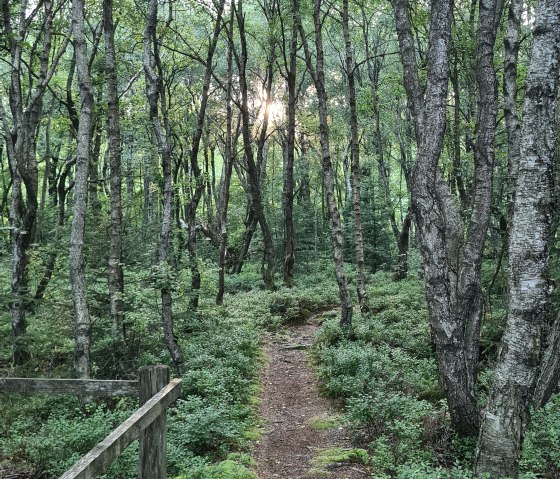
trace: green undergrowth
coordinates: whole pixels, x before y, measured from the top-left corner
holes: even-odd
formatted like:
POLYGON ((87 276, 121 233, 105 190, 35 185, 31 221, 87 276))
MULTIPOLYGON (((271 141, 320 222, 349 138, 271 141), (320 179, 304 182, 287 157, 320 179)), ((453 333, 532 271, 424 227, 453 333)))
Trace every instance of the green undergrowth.
MULTIPOLYGON (((223 306, 215 306, 216 276, 212 265, 201 264, 203 283, 198 311, 190 309, 190 277, 186 269, 173 278, 175 334, 182 348, 186 359, 181 398, 168 410, 168 470, 170 477, 197 479, 254 479, 253 464, 248 459, 252 443, 260 437, 255 408, 259 392, 258 371, 263 359, 258 343, 263 329, 278 330, 284 325, 302 321, 318 310, 324 310, 336 303, 338 294, 329 262, 325 259, 300 271, 293 289, 280 288, 273 292, 264 291, 261 284, 253 279, 260 266, 247 262, 242 275, 228 276, 229 283, 223 306)), ((134 411, 137 406, 133 399, 102 399, 82 407, 78 398, 49 396, 12 396, 0 396, 0 465, 37 472, 43 478, 57 477, 134 411)), ((157 293, 153 286, 149 271, 131 268, 127 271, 126 306, 127 345, 124 351, 116 351, 109 335, 110 323, 107 313, 106 283, 94 280, 101 272, 89 268, 89 294, 92 319, 92 369, 94 377, 101 379, 133 377, 138 367, 151 364, 168 364, 173 368, 162 338, 157 293), (116 366, 118 359, 126 371, 116 366)), ((25 342, 30 358, 24 366, 13 369, 10 365, 11 348, 8 339, 0 341, 0 375, 27 377, 71 377, 73 353, 73 309, 66 278, 55 274, 45 297, 28 316, 29 324, 25 342)), ((138 447, 136 442, 126 450, 104 477, 114 479, 135 478, 137 473, 138 447)), ((10 338, 8 312, 1 311, 1 338, 10 338)), ((61 257, 60 268, 66 268, 65 258, 61 257)))
MULTIPOLYGON (((258 331, 253 324, 231 317, 209 314, 206 319, 199 319, 193 331, 181 341, 186 359, 186 371, 183 375, 182 396, 168 411, 168 470, 173 474, 185 474, 190 477, 245 479, 240 468, 229 462, 221 463, 230 451, 246 449, 254 436, 255 417, 252 405, 257 391, 256 376, 260 360, 258 344, 258 331), (209 465, 207 476, 202 473, 211 462, 219 462, 215 470, 209 465), (191 469, 198 471, 196 476, 191 476, 191 469)), ((0 448, 3 460, 23 467, 30 467, 48 477, 59 475, 133 412, 136 406, 132 399, 117 401, 110 400, 93 403, 81 408, 76 398, 37 397, 27 399, 12 396, 1 399, 4 413, 0 432, 0 448)), ((135 478, 139 451, 135 444, 128 448, 107 474, 107 478, 135 478)))
MULTIPOLYGON (((435 355, 431 345, 427 312, 421 280, 412 278, 396 283, 386 273, 378 273, 371 280, 368 290, 371 313, 353 315, 354 335, 349 341, 339 326, 337 315, 328 315, 318 333, 312 352, 316 364, 322 390, 326 396, 341 400, 344 407, 344 421, 348 422, 355 443, 366 449, 373 478, 379 479, 474 479, 471 471, 475 441, 456 438, 451 429, 446 402, 438 385, 435 355)), ((527 434, 522 458, 520 479, 556 478, 560 469, 560 397, 555 395, 547 406, 535 414, 531 427, 527 434)), ((491 370, 483 370, 480 375, 482 392, 490 384, 491 370)), ((489 330, 501 327, 491 321, 502 322, 502 317, 487 318, 485 328, 489 330)), ((490 338, 486 337, 482 339, 489 344, 490 338)))

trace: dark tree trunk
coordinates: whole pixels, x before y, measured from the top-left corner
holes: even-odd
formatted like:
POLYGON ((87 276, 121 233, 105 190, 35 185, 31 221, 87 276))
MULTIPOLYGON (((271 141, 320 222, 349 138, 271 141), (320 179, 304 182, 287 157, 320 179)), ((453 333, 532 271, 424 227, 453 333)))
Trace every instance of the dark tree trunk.
POLYGON ((144 36, 143 64, 146 81, 146 94, 149 106, 149 114, 161 159, 163 174, 163 206, 161 221, 160 239, 158 253, 158 273, 160 284, 160 294, 162 302, 162 322, 165 342, 175 366, 181 371, 184 361, 184 355, 174 335, 173 326, 171 268, 169 259, 173 224, 172 217, 173 194, 172 175, 171 148, 170 142, 171 132, 164 93, 158 41, 156 35, 158 0, 150 0, 144 36), (160 118, 160 110, 163 123, 160 118))
POLYGON ((58 182, 58 186, 55 186, 56 197, 58 198, 56 202, 57 208, 57 221, 54 240, 54 246, 49 253, 44 266, 44 272, 42 277, 38 284, 36 292, 33 300, 38 301, 42 299, 54 272, 55 267, 58 254, 58 243, 60 239, 65 221, 65 215, 66 197, 71 188, 75 185, 73 183, 66 188, 66 181, 71 169, 76 163, 75 159, 72 160, 68 159, 64 168, 60 175, 58 182))
POLYGON ((187 209, 187 219, 188 231, 187 248, 189 255, 189 261, 191 272, 191 306, 197 309, 199 300, 199 291, 201 283, 201 277, 196 256, 196 212, 205 187, 204 180, 198 162, 198 154, 203 133, 211 80, 214 67, 213 62, 214 54, 222 27, 222 15, 225 3, 225 0, 220 0, 217 6, 217 16, 215 21, 213 35, 207 52, 205 73, 203 83, 200 107, 198 113, 196 127, 190 151, 190 167, 195 179, 195 188, 187 209))
POLYGON ((341 304, 341 325, 347 331, 351 330, 353 308, 346 274, 344 268, 342 227, 339 212, 336 203, 334 188, 334 175, 330 153, 328 116, 327 111, 327 95, 325 85, 324 58, 322 35, 322 23, 321 0, 314 0, 313 11, 313 18, 315 30, 316 64, 313 64, 311 55, 301 21, 299 6, 299 0, 293 0, 294 9, 297 13, 298 27, 304 48, 307 66, 312 76, 317 94, 320 125, 319 124, 322 162, 323 180, 331 226, 331 236, 336 279, 338 285, 341 304))
POLYGON ((365 288, 365 273, 363 243, 363 233, 361 215, 361 197, 360 193, 361 183, 361 178, 359 154, 358 118, 356 102, 355 73, 356 67, 353 56, 353 50, 350 37, 348 0, 343 0, 342 22, 346 56, 345 61, 345 66, 348 85, 348 98, 350 110, 350 129, 351 133, 350 144, 351 160, 352 182, 352 208, 354 223, 354 237, 356 261, 356 289, 361 310, 365 312, 368 308, 367 294, 365 288))
POLYGON ((99 199, 99 160, 101 148, 101 139, 102 135, 101 131, 102 125, 100 117, 94 113, 92 121, 93 137, 93 146, 91 152, 89 170, 88 193, 88 202, 91 212, 97 217, 101 211, 101 203, 99 199))
MULTIPOLYGON (((246 41, 245 20, 241 1, 239 1, 236 11, 236 15, 240 38, 241 54, 235 56, 238 67, 241 96, 242 133, 245 157, 247 164, 248 181, 254 214, 256 220, 260 226, 263 238, 264 249, 262 274, 266 290, 274 290, 274 250, 271 232, 265 214, 262 196, 261 183, 261 173, 255 162, 250 135, 250 119, 248 107, 248 86, 246 72, 247 57, 248 53, 246 41)), ((267 98, 257 155, 257 162, 264 170, 264 152, 269 114, 269 105, 272 82, 272 69, 274 65, 274 54, 269 60, 267 70, 267 98)))
POLYGON ((122 216, 121 193, 122 188, 121 165, 122 150, 121 141, 119 101, 117 89, 117 77, 115 43, 115 26, 113 20, 113 0, 104 0, 103 7, 103 12, 105 43, 105 62, 108 108, 107 112, 108 120, 107 129, 110 178, 110 202, 111 206, 110 221, 110 237, 108 267, 108 280, 112 335, 116 344, 122 344, 124 340, 124 280, 122 264, 122 216))
POLYGON ((216 300, 216 305, 222 305, 225 288, 226 258, 228 237, 227 220, 227 214, 229 203, 229 195, 234 157, 232 139, 232 123, 233 119, 232 106, 233 76, 233 47, 234 11, 235 5, 232 3, 230 14, 228 31, 227 76, 226 109, 226 126, 225 151, 222 178, 220 186, 217 216, 218 222, 217 222, 219 237, 219 272, 218 289, 216 300))
POLYGON ((555 204, 555 152, 557 137, 557 100, 560 51, 560 4, 555 0, 542 0, 537 8, 531 60, 525 83, 525 97, 523 111, 523 126, 511 227, 509 236, 508 279, 509 288, 508 317, 494 374, 490 397, 483 416, 476 457, 476 473, 489 472, 491 478, 516 477, 519 458, 534 393, 540 371, 547 371, 546 353, 544 370, 540 360, 547 342, 546 337, 550 306, 549 247, 552 214, 555 204))
POLYGON ((285 65, 286 71, 285 75, 288 92, 287 115, 287 132, 285 142, 284 162, 283 203, 284 225, 284 241, 285 249, 283 279, 285 286, 291 288, 293 285, 293 281, 295 258, 295 238, 293 218, 294 183, 294 167, 296 132, 296 112, 297 92, 296 88, 297 74, 297 49, 298 45, 297 34, 296 12, 292 10, 292 21, 288 60, 285 65))

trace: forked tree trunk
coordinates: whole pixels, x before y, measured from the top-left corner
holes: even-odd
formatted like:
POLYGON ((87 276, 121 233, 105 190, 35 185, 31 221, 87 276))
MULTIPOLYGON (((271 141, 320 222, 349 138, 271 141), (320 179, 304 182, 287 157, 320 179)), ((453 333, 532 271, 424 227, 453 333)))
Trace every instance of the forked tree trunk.
MULTIPOLYGON (((254 214, 256 220, 260 226, 263 238, 264 249, 262 271, 263 281, 267 290, 274 290, 274 249, 271 231, 265 214, 261 188, 260 173, 257 163, 265 168, 262 158, 264 151, 269 112, 268 97, 264 114, 263 123, 259 140, 258 161, 255 163, 250 134, 250 119, 248 107, 248 87, 246 69, 248 54, 245 29, 245 21, 242 3, 240 0, 235 13, 239 30, 241 49, 240 55, 236 55, 236 61, 238 65, 241 96, 242 133, 245 157, 247 164, 248 181, 254 214)), ((267 92, 270 96, 272 77, 271 71, 273 64, 269 58, 269 65, 267 69, 267 92)))
POLYGON ((16 31, 12 27, 13 21, 10 2, 3 0, 0 5, 2 17, 1 32, 5 38, 10 56, 10 78, 8 99, 11 115, 10 119, 0 101, 0 117, 11 175, 11 202, 9 212, 10 230, 12 241, 12 265, 11 288, 13 300, 10 306, 13 341, 13 358, 15 364, 21 364, 29 357, 22 343, 22 337, 26 331, 26 311, 29 293, 28 289, 27 266, 28 252, 34 233, 38 204, 38 172, 36 156, 36 148, 40 122, 43 109, 43 96, 57 65, 68 44, 69 37, 65 38, 56 54, 52 54, 51 47, 53 20, 53 2, 49 0, 44 1, 41 7, 31 11, 34 17, 43 11, 40 43, 42 47, 38 53, 39 63, 39 71, 36 77, 31 76, 27 77, 26 69, 31 61, 24 59, 24 43, 27 37, 27 28, 34 19, 28 16, 28 4, 26 0, 21 1, 16 22, 16 31))
POLYGON ((453 4, 452 0, 436 0, 432 2, 428 54, 428 74, 425 96, 421 95, 410 20, 406 4, 403 0, 392 0, 404 72, 404 82, 415 126, 418 152, 411 179, 412 204, 419 232, 431 326, 439 364, 440 382, 446 394, 453 427, 460 435, 473 435, 477 433, 479 421, 476 388, 476 378, 482 310, 482 293, 480 285, 480 270, 483 248, 490 217, 496 110, 496 81, 492 63, 495 39, 503 4, 500 0, 487 1, 480 7, 477 34, 477 84, 479 91, 479 104, 472 213, 467 225, 463 225, 456 203, 438 168, 438 160, 442 151, 449 72, 449 51, 453 4), (463 242, 463 232, 466 228, 467 234, 463 242))
POLYGON ((518 462, 535 389, 541 370, 548 374, 546 355, 544 370, 541 360, 546 343, 550 310, 549 247, 551 232, 551 219, 555 204, 555 151, 557 139, 557 101, 560 52, 560 4, 555 0, 542 0, 537 8, 531 59, 525 83, 525 97, 523 109, 523 125, 511 228, 509 237, 508 278, 509 289, 508 316, 495 370, 489 400, 483 416, 476 457, 476 473, 489 472, 492 479, 506 476, 516 477, 518 462))
POLYGON ((199 293, 201 282, 201 276, 196 255, 196 212, 205 187, 205 182, 198 163, 198 154, 203 133, 207 107, 213 70, 214 69, 213 60, 214 54, 222 27, 222 15, 225 3, 225 0, 221 0, 217 5, 217 15, 215 21, 213 34, 208 49, 205 65, 206 65, 202 89, 201 101, 198 113, 196 127, 191 146, 190 153, 190 167, 195 179, 195 188, 187 209, 187 217, 188 231, 187 248, 189 255, 189 261, 191 272, 191 306, 197 309, 199 300, 199 293))

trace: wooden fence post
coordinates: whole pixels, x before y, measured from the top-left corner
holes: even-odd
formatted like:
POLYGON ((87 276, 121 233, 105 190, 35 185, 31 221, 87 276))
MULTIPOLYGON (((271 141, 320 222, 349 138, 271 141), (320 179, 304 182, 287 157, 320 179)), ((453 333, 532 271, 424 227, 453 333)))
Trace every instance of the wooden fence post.
MULTIPOLYGON (((141 433, 139 440, 139 479, 166 479, 167 475, 166 464, 167 436, 167 430, 166 411, 164 410, 159 417, 141 433)), ((139 368, 139 401, 141 406, 168 384, 170 375, 168 366, 160 365, 154 366, 147 366, 139 368)))

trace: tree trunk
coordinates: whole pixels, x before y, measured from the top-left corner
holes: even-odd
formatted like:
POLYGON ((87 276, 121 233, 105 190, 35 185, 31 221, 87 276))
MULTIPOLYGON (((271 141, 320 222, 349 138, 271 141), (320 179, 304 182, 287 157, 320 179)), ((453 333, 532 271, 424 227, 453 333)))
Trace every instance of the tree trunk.
MULTIPOLYGON (((248 86, 246 72, 247 57, 248 53, 247 48, 242 1, 239 1, 236 11, 236 16, 239 30, 241 49, 241 54, 236 56, 236 61, 238 65, 241 96, 242 133, 245 157, 247 164, 248 179, 254 215, 261 228, 263 239, 264 250, 262 271, 263 281, 267 290, 274 290, 274 250, 271 232, 266 218, 262 199, 261 178, 260 170, 255 162, 250 137, 250 120, 248 106, 248 86)), ((264 168, 263 159, 269 112, 269 98, 268 96, 259 140, 258 159, 258 164, 264 168)), ((270 97, 272 78, 272 69, 274 62, 269 58, 267 70, 267 91, 270 97)))
POLYGON ((110 237, 108 267, 108 281, 112 335, 115 342, 122 347, 125 338, 124 323, 124 281, 122 263, 122 216, 121 193, 122 186, 121 167, 122 148, 121 142, 119 100, 117 89, 117 78, 115 44, 115 26, 113 20, 113 0, 104 0, 103 9, 105 44, 105 61, 108 107, 107 113, 108 117, 107 133, 110 174, 110 202, 111 206, 110 221, 110 237))
POLYGON ((314 0, 313 17, 315 30, 316 64, 313 64, 311 55, 301 21, 299 6, 299 0, 293 0, 294 9, 297 13, 297 21, 304 48, 307 65, 313 79, 317 94, 320 126, 319 124, 323 177, 328 209, 331 225, 331 236, 336 279, 338 285, 341 304, 341 326, 347 331, 351 330, 353 308, 346 274, 344 268, 342 228, 334 191, 334 175, 330 153, 328 116, 327 111, 327 97, 325 85, 324 58, 322 35, 322 25, 321 0, 314 0))
POLYGON ((226 258, 228 237, 227 220, 227 214, 229 203, 229 195, 234 157, 232 141, 232 123, 233 119, 232 106, 233 76, 233 44, 234 12, 235 6, 233 3, 230 11, 229 26, 227 31, 228 39, 227 68, 226 116, 226 127, 225 150, 222 179, 220 186, 217 216, 218 220, 219 244, 219 272, 218 289, 216 300, 216 305, 222 305, 225 287, 226 258))
POLYGON ((481 5, 477 33, 477 83, 479 90, 479 113, 477 119, 477 138, 475 158, 475 180, 472 210, 465 241, 463 241, 463 225, 456 203, 437 166, 443 144, 446 103, 449 73, 449 41, 453 2, 448 0, 436 1, 432 3, 428 52, 428 76, 426 92, 422 99, 416 64, 410 22, 406 2, 399 0, 393 0, 399 43, 403 62, 405 87, 415 125, 418 153, 411 177, 412 206, 418 226, 431 326, 437 354, 440 373, 440 382, 446 394, 453 427, 460 435, 473 435, 477 432, 479 420, 476 393, 476 376, 482 308, 482 293, 480 285, 480 270, 483 248, 490 216, 496 109, 496 81, 492 64, 495 39, 503 4, 500 0, 492 0, 481 5))
POLYGON ((75 350, 74 367, 76 376, 80 378, 88 378, 91 374, 90 351, 90 318, 87 300, 87 291, 85 275, 84 245, 85 222, 88 187, 89 154, 93 111, 93 98, 84 27, 84 0, 74 0, 72 6, 72 28, 76 61, 76 68, 81 100, 81 106, 77 139, 77 156, 75 177, 73 219, 71 228, 69 262, 70 278, 75 317, 75 350))
POLYGON ((297 73, 297 49, 298 45, 297 34, 296 12, 292 10, 292 18, 291 35, 289 47, 289 58, 285 65, 286 71, 286 81, 288 92, 287 115, 287 132, 285 142, 284 163, 283 202, 284 224, 284 241, 285 249, 283 279, 285 286, 289 288, 293 287, 293 281, 295 257, 295 247, 293 215, 294 185, 294 167, 295 151, 296 129, 296 111, 297 93, 296 89, 297 73))
POLYGON ((350 110, 350 126, 351 136, 350 140, 352 183, 352 208, 354 223, 354 237, 356 260, 356 289, 361 310, 364 312, 368 310, 367 297, 365 286, 364 254, 363 247, 363 233, 361 215, 361 198, 360 194, 361 180, 359 153, 358 119, 356 102, 355 71, 356 66, 353 57, 353 51, 350 37, 349 20, 349 11, 348 0, 343 0, 342 22, 346 56, 345 63, 346 73, 348 84, 348 98, 350 110))
POLYGON ((213 62, 214 54, 221 30, 222 26, 222 15, 225 3, 225 0, 220 0, 217 6, 217 14, 214 26, 213 36, 209 45, 205 65, 205 71, 202 90, 201 101, 197 117, 196 129, 194 134, 190 151, 190 167, 195 180, 195 188, 187 209, 188 213, 187 218, 188 231, 187 248, 189 255, 189 261, 191 272, 191 306, 197 309, 199 300, 199 292, 201 281, 201 277, 196 256, 196 212, 205 187, 204 180, 198 162, 198 155, 203 132, 211 80, 214 67, 213 62))
POLYGON ((49 0, 45 0, 42 4, 43 15, 41 29, 42 38, 37 40, 37 45, 43 45, 38 53, 39 67, 36 77, 28 76, 25 70, 32 60, 24 59, 24 43, 27 36, 29 23, 27 18, 28 2, 24 0, 20 2, 19 11, 17 18, 17 31, 13 31, 10 2, 3 0, 0 6, 2 17, 1 34, 7 39, 6 43, 10 56, 10 78, 8 98, 11 115, 9 119, 0 101, 0 116, 12 179, 11 200, 9 216, 12 245, 12 269, 11 288, 13 299, 10 307, 13 339, 13 355, 15 364, 22 364, 28 357, 22 342, 22 337, 26 331, 26 320, 25 315, 28 296, 27 265, 28 252, 34 233, 38 202, 38 171, 36 157, 36 148, 40 122, 42 114, 44 93, 54 73, 54 70, 66 48, 69 39, 67 36, 56 54, 52 56, 51 45, 53 18, 53 3, 49 0), (25 85, 28 91, 23 91, 25 85))
POLYGON ((507 476, 515 477, 532 399, 541 364, 550 306, 549 247, 552 214, 554 207, 555 150, 557 137, 557 100, 560 51, 560 3, 554 0, 542 0, 537 8, 531 60, 525 83, 525 97, 523 111, 523 126, 512 219, 509 241, 508 273, 509 295, 507 324, 502 340, 488 404, 484 412, 477 450, 475 471, 479 474, 487 471, 492 478, 507 476))
POLYGON ((150 0, 144 36, 143 64, 146 81, 146 94, 149 106, 149 114, 161 159, 163 174, 163 208, 161 218, 160 240, 158 251, 158 273, 160 285, 160 294, 162 302, 162 322, 165 342, 176 368, 180 371, 184 362, 183 353, 174 336, 173 327, 171 268, 169 258, 173 223, 172 218, 173 190, 170 140, 171 132, 163 90, 163 84, 158 42, 156 38, 157 13, 158 5, 157 0, 150 0), (163 122, 163 126, 160 117, 160 109, 163 122))

